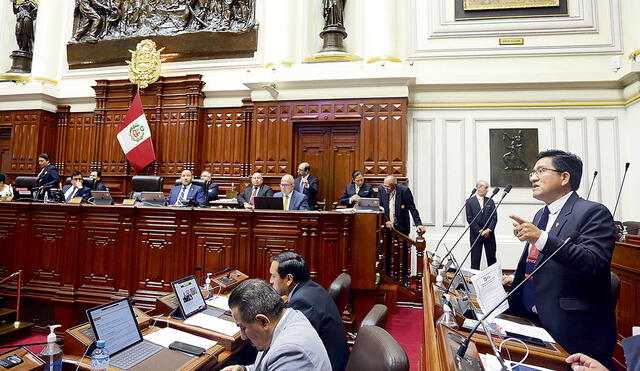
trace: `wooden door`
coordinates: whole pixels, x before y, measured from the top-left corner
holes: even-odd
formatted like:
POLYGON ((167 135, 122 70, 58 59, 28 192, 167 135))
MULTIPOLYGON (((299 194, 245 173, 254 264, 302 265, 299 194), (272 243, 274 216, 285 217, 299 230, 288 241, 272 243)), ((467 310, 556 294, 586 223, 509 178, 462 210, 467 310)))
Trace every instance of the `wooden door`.
POLYGON ((302 162, 308 162, 311 166, 311 173, 319 178, 320 186, 317 202, 325 201, 327 210, 331 210, 330 206, 333 202, 338 201, 344 189, 345 185, 351 182, 351 174, 359 166, 359 126, 341 124, 321 126, 299 124, 296 131, 296 157, 292 169, 297 169, 297 165, 302 162))

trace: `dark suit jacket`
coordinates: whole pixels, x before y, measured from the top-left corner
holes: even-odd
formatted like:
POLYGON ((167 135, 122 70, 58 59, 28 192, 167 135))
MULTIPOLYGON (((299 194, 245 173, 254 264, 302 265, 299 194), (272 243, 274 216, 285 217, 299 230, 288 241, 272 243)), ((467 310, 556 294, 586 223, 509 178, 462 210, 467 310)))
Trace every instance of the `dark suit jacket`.
MULTIPOLYGON (((88 187, 84 186, 78 190, 74 196, 75 197, 82 197, 83 199, 91 197, 91 189, 88 187)), ((65 185, 62 190, 62 191, 65 195, 68 189, 73 186, 71 185, 65 185)))
MULTIPOLYGON (((298 191, 294 191, 291 195, 291 198, 289 202, 289 210, 309 210, 309 206, 307 201, 307 197, 298 191)), ((279 197, 283 199, 284 195, 282 192, 278 192, 273 195, 273 197, 279 197)))
MULTIPOLYGON (((238 195, 237 199, 240 207, 244 207, 244 203, 249 203, 253 190, 253 186, 252 186, 245 189, 242 193, 238 195)), ((272 197, 274 193, 271 187, 263 184, 259 188, 256 197, 272 197)))
MULTIPOLYGON (((395 217, 394 228, 408 236, 410 230, 409 212, 410 212, 416 226, 422 225, 418 210, 416 209, 411 191, 408 187, 401 185, 397 185, 395 190, 396 194, 395 203, 395 217)), ((389 221, 389 195, 381 184, 378 189, 378 196, 380 200, 380 205, 385 209, 385 221, 389 221)))
POLYGON ((49 188, 55 188, 59 187, 60 179, 59 173, 53 164, 49 164, 43 169, 38 174, 38 186, 49 188))
POLYGON ((489 221, 485 229, 490 229, 492 232, 489 239, 495 238, 495 228, 497 221, 497 212, 491 215, 495 208, 495 204, 493 200, 489 199, 489 197, 485 197, 485 206, 481 214, 473 221, 474 217, 479 213, 481 208, 477 198, 474 194, 466 203, 466 217, 467 221, 470 225, 470 235, 472 240, 476 240, 475 239, 487 221, 489 221))
MULTIPOLYGON (((346 185, 342 197, 341 195, 340 203, 349 207, 353 207, 355 203, 349 202, 351 196, 355 195, 355 191, 356 187, 354 183, 346 185)), ((369 183, 364 183, 360 189, 358 195, 364 198, 374 198, 374 193, 373 188, 369 183)))
POLYGON ((320 337, 325 347, 329 357, 333 371, 341 371, 345 369, 349 355, 349 349, 346 340, 346 334, 344 326, 335 303, 331 297, 325 289, 314 281, 309 280, 298 283, 291 296, 289 297, 288 306, 301 312, 305 315, 320 337))
MULTIPOLYGON (((317 204, 316 197, 319 190, 319 182, 318 178, 317 178, 312 175, 310 173, 307 179, 309 183, 309 188, 304 188, 303 194, 307 197, 308 204, 310 210, 314 210, 317 208, 317 204)), ((300 187, 301 177, 294 178, 294 186, 296 191, 300 192, 300 187)))
POLYGON ((95 183, 95 190, 100 191, 105 191, 109 190, 107 188, 102 181, 99 181, 95 183))
MULTIPOLYGON (((548 233, 548 239, 537 260, 537 266, 557 249, 570 234, 577 233, 576 239, 568 244, 561 250, 533 277, 535 304, 542 325, 569 354, 581 352, 597 359, 610 366, 616 340, 616 332, 610 273, 611 260, 614 247, 616 230, 612 216, 608 209, 601 204, 583 199, 573 193, 560 211, 552 227, 548 233)), ((525 312, 522 297, 522 291, 518 290, 509 298, 510 312, 521 315, 525 312)), ((529 244, 526 244, 517 268, 512 288, 518 285, 523 279, 528 252, 529 244)), ((536 215, 533 222, 537 225, 542 213, 542 208, 536 215)))
POLYGON ((209 187, 207 191, 207 200, 209 201, 213 201, 218 200, 219 197, 218 196, 219 186, 216 184, 212 182, 210 184, 209 182, 209 187))
MULTIPOLYGON (((191 184, 189 191, 184 200, 196 200, 200 206, 205 206, 205 193, 203 188, 195 184, 191 184)), ((181 185, 177 185, 172 188, 169 195, 167 199, 167 205, 174 205, 176 202, 180 194, 182 187, 182 183, 181 185)))

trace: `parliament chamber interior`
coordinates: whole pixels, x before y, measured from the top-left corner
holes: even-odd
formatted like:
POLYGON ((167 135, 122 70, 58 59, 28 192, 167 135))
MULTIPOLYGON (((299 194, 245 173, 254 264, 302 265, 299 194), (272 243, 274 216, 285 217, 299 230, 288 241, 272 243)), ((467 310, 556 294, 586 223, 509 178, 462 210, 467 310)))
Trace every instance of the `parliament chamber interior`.
POLYGON ((0 0, 0 369, 29 370, 495 370, 640 370, 640 170, 640 2, 633 0, 0 0))

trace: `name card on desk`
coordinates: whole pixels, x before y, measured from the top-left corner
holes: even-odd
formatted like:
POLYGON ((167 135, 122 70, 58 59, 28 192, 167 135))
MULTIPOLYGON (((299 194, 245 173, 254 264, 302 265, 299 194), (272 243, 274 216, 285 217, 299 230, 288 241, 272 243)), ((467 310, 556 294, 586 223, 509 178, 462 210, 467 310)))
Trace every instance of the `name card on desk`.
POLYGON ((124 199, 122 203, 122 205, 131 205, 129 206, 135 205, 136 200, 134 199, 124 199))

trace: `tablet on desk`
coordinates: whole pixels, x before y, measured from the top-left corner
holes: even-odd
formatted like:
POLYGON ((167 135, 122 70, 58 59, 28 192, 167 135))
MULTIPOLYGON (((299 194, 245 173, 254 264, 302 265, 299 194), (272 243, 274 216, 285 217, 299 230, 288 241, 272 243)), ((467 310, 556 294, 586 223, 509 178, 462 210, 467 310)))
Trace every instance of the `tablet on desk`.
POLYGON ((282 197, 258 197, 257 195, 254 199, 254 205, 256 209, 266 209, 279 210, 283 210, 284 206, 283 205, 283 201, 282 197))

